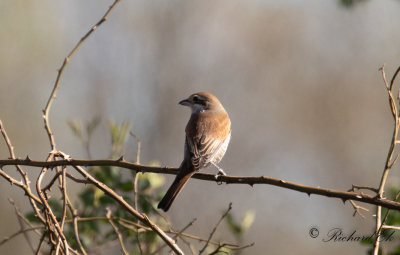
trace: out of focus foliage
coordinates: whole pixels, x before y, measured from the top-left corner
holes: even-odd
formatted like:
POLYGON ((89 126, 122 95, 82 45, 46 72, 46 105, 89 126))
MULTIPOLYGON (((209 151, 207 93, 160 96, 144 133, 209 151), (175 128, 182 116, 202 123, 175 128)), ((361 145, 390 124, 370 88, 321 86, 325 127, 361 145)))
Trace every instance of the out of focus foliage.
POLYGON ((341 6, 348 8, 354 7, 355 6, 359 3, 366 2, 366 0, 339 0, 341 6))

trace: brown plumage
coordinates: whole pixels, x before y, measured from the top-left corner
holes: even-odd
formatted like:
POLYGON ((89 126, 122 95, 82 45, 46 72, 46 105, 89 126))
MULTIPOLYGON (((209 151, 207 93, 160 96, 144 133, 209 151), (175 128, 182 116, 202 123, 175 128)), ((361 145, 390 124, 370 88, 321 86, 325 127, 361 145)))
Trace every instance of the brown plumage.
POLYGON ((188 99, 182 100, 179 104, 191 107, 192 113, 190 119, 185 129, 186 135, 184 151, 184 158, 180 166, 180 170, 172 184, 163 198, 158 205, 158 208, 167 211, 176 197, 193 174, 201 169, 206 167, 211 164, 217 167, 220 174, 224 174, 223 170, 219 168, 216 164, 220 162, 226 151, 230 139, 231 129, 231 125, 229 117, 223 106, 215 96, 206 92, 200 92, 191 95, 188 99))

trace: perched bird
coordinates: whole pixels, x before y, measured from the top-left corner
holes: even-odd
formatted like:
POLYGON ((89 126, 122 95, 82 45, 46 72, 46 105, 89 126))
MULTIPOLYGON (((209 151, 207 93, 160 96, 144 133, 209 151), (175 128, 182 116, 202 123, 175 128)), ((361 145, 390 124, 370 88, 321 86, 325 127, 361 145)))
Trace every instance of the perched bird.
POLYGON ((225 175, 224 171, 217 166, 227 150, 231 135, 231 123, 228 115, 221 103, 214 95, 206 92, 199 92, 192 95, 188 98, 179 102, 180 105, 191 107, 191 116, 185 130, 186 136, 184 148, 184 158, 179 168, 179 172, 174 181, 163 198, 158 204, 158 208, 167 211, 170 207, 172 203, 191 176, 199 170, 213 164, 218 170, 218 175, 225 175))

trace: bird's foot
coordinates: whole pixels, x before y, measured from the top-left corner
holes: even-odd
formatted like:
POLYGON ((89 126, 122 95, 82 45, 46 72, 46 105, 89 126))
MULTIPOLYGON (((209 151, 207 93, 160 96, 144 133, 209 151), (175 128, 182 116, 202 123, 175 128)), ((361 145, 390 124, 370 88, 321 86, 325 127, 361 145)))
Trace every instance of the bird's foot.
POLYGON ((225 176, 227 175, 224 171, 223 169, 219 168, 218 170, 218 174, 216 175, 220 175, 225 176))
POLYGON ((218 172, 219 173, 215 176, 222 176, 220 175, 225 176, 227 175, 222 168, 221 168, 217 165, 215 163, 211 162, 212 165, 217 168, 218 172))

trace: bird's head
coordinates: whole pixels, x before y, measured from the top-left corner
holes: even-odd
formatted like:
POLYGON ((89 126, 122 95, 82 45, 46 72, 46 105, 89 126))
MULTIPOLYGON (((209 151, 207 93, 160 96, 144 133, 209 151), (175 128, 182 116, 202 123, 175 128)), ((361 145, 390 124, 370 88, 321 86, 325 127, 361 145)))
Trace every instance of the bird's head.
POLYGON ((192 111, 192 113, 201 113, 205 111, 225 111, 225 110, 219 100, 213 95, 209 93, 205 92, 197 92, 199 93, 192 94, 190 97, 179 102, 180 105, 182 105, 190 107, 192 111))

